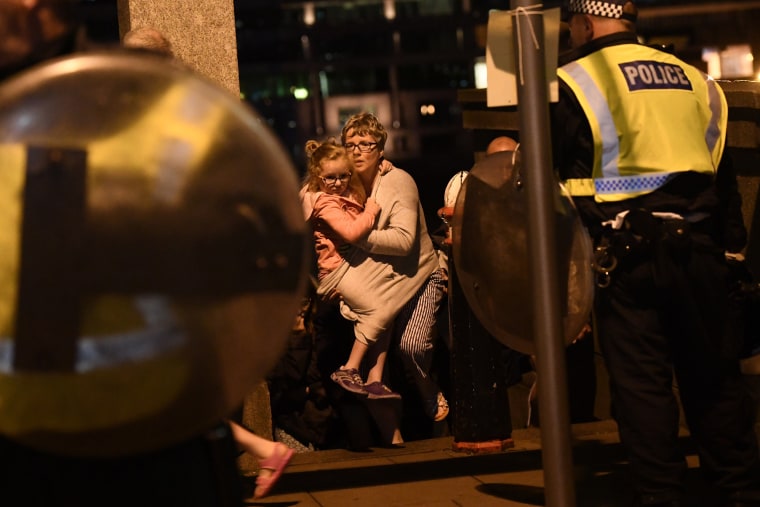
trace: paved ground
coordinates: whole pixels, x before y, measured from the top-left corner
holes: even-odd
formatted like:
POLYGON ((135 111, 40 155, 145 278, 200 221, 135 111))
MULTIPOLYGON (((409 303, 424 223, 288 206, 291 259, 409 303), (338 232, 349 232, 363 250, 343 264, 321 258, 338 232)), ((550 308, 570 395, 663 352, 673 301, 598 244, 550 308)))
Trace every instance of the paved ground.
MULTIPOLYGON (((453 437, 407 442, 402 448, 386 449, 379 448, 366 452, 334 450, 297 454, 269 497, 258 501, 252 499, 255 477, 244 477, 245 506, 310 507, 342 507, 346 506, 377 507, 413 506, 424 507, 477 507, 546 506, 540 430, 535 428, 513 430, 515 448, 501 453, 470 455, 452 450, 453 437)), ((556 507, 629 507, 631 503, 630 474, 614 423, 605 417, 601 422, 574 424, 572 428, 573 482, 576 498, 556 507)), ((686 507, 712 507, 716 504, 711 500, 698 471, 698 460, 684 426, 680 435, 690 468, 686 483, 688 495, 686 507)), ((526 419, 524 408, 529 385, 518 384, 510 392, 514 427, 526 419)), ((747 377, 748 385, 758 401, 758 421, 756 428, 760 442, 760 376, 747 377)), ((604 391, 598 398, 608 404, 608 397, 604 391)))
MULTIPOLYGON (((362 453, 340 450, 323 451, 298 454, 269 497, 255 502, 251 497, 254 478, 245 478, 246 506, 265 505, 269 506, 330 507, 354 506, 371 507, 411 506, 429 507, 448 506, 472 507, 507 506, 545 506, 543 471, 541 467, 541 443, 539 430, 532 428, 513 432, 516 448, 502 453, 469 455, 451 450, 453 439, 449 437, 407 443, 403 448, 377 449, 362 453)), ((613 422, 607 421, 573 425, 574 490, 578 499, 562 506, 610 507, 629 506, 631 496, 627 481, 628 472, 613 422)), ((689 479, 692 506, 709 507, 696 469, 691 468, 689 479)), ((690 448, 688 436, 684 432, 682 439, 691 467, 696 467, 698 462, 690 448)))

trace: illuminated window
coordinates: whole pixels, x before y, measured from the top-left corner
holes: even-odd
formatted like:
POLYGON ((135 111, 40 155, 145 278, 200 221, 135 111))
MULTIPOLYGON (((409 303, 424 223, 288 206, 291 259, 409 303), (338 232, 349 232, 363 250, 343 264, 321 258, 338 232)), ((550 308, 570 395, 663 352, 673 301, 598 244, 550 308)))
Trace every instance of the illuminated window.
POLYGON ((729 45, 720 54, 720 62, 722 78, 748 78, 754 76, 753 55, 750 45, 745 44, 739 45, 729 45))

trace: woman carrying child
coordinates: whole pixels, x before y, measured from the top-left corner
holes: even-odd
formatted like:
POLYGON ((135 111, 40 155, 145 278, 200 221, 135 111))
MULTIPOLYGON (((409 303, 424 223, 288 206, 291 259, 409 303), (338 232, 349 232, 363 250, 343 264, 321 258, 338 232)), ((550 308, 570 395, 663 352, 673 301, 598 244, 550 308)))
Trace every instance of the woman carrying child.
MULTIPOLYGON (((314 236, 319 282, 318 294, 328 300, 342 297, 334 287, 342 277, 347 264, 344 255, 350 255, 353 248, 351 244, 365 239, 373 228, 380 209, 374 199, 366 197, 365 189, 355 174, 353 161, 344 147, 331 139, 321 143, 313 140, 306 142, 305 149, 308 160, 308 169, 302 196, 305 214, 311 223, 314 236)), ((388 320, 361 333, 356 327, 356 337, 348 359, 343 366, 331 375, 331 379, 347 391, 373 399, 399 399, 400 395, 383 384, 382 377, 389 340, 387 329, 388 320), (363 381, 359 372, 361 363, 370 350, 368 361, 369 371, 367 383, 363 381)), ((341 301, 341 313, 351 321, 359 318, 351 309, 363 305, 358 301, 341 301)))

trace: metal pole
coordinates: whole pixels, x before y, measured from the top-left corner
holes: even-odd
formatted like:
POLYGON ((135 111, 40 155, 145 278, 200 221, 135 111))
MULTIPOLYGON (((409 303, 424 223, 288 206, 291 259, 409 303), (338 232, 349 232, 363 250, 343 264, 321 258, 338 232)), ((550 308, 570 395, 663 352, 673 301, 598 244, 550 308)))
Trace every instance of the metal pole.
POLYGON ((556 245, 554 199, 557 182, 552 173, 551 143, 545 62, 543 14, 536 0, 511 0, 514 33, 521 151, 528 205, 528 247, 534 321, 536 352, 536 365, 539 382, 539 403, 546 505, 550 507, 575 507, 575 497, 570 440, 571 431, 567 397, 565 356, 558 279, 558 264, 555 253, 556 245))

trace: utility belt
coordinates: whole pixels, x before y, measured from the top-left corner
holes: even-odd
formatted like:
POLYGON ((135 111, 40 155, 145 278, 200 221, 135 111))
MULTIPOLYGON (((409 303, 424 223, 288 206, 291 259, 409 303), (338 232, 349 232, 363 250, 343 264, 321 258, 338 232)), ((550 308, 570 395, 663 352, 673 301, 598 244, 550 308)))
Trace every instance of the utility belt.
POLYGON ((710 221, 707 214, 697 214, 687 217, 671 213, 650 212, 644 209, 633 209, 619 214, 615 219, 601 224, 605 227, 595 241, 592 267, 596 273, 596 283, 598 287, 604 288, 610 285, 613 271, 622 264, 644 260, 668 258, 676 262, 685 258, 695 247, 694 235, 700 236, 698 249, 719 249, 703 238, 708 237, 710 221), (654 255, 659 252, 667 252, 666 256, 654 255))

